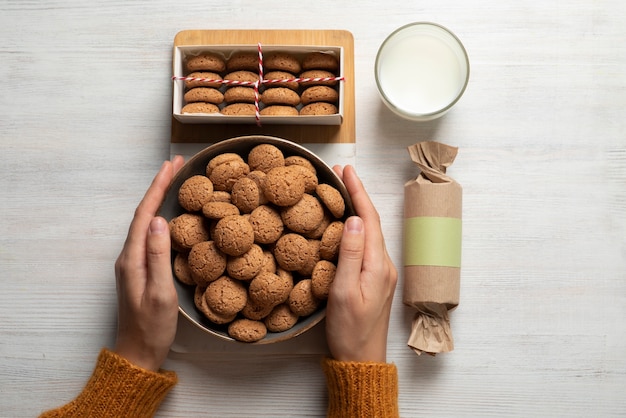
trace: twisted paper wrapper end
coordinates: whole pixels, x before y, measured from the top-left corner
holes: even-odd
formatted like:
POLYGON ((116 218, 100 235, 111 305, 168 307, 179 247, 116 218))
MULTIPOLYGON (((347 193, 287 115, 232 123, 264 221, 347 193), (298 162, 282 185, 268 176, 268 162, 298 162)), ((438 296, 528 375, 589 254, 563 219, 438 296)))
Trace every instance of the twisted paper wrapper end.
POLYGON ((446 175, 446 170, 454 161, 458 152, 458 148, 432 141, 426 141, 412 145, 407 149, 413 162, 420 168, 422 176, 434 183, 448 183, 453 181, 450 177, 446 175))
POLYGON ((450 326, 450 322, 447 308, 443 305, 437 304, 427 305, 417 308, 417 312, 414 317, 412 323, 412 329, 408 341, 408 345, 416 354, 420 355, 424 353, 429 354, 434 356, 438 353, 449 352, 454 349, 454 345, 453 338, 450 326))

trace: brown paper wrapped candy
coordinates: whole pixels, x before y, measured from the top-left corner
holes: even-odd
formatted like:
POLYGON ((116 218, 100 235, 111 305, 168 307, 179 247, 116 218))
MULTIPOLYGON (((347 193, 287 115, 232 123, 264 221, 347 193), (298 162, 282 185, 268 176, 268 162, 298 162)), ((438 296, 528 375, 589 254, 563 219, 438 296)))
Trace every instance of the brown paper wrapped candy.
POLYGON ((427 353, 432 355, 453 350, 454 345, 448 313, 459 305, 461 249, 462 187, 446 174, 446 170, 453 162, 457 154, 458 148, 435 142, 427 141, 412 145, 408 149, 411 158, 420 170, 419 176, 404 185, 404 279, 403 304, 416 309, 408 344, 417 354, 427 353))

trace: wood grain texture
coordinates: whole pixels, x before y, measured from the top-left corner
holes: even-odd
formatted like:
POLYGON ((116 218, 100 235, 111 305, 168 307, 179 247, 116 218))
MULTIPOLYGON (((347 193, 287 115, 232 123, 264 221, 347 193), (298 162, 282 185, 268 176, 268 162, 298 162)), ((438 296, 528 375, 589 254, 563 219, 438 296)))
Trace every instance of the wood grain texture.
MULTIPOLYGON (((171 147, 171 41, 183 29, 347 29, 354 37, 356 167, 381 214, 389 254, 401 266, 403 183, 417 174, 405 148, 419 140, 436 140, 460 147, 458 157, 448 172, 464 187, 461 304, 451 315, 456 350, 436 357, 416 356, 406 347, 412 312, 401 304, 402 276, 395 296, 390 326, 388 357, 400 370, 400 409, 403 417, 613 417, 626 415, 626 126, 623 112, 626 106, 626 4, 622 0, 493 2, 443 0, 334 2, 323 0, 304 10, 301 4, 242 1, 221 3, 193 0, 180 4, 160 0, 83 3, 68 0, 0 1, 0 78, 4 80, 0 102, 0 417, 29 417, 73 399, 88 379, 100 348, 115 342, 116 306, 113 264, 123 242, 134 209, 171 147), (398 119, 381 104, 372 74, 377 47, 393 29, 417 19, 442 23, 458 35, 469 52, 471 72, 468 90, 453 110, 437 122, 419 124, 398 119)), ((164 367, 178 371, 180 380, 158 412, 158 417, 325 416, 326 389, 317 354, 212 355, 172 353, 164 367)))

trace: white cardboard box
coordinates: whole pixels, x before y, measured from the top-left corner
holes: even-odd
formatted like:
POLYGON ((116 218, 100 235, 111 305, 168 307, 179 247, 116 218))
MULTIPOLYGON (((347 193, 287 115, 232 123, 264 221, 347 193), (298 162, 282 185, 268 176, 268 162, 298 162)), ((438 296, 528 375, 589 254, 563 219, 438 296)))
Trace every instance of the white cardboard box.
MULTIPOLYGON (((205 52, 210 52, 222 54, 226 60, 234 52, 258 52, 258 45, 193 45, 191 46, 176 46, 174 50, 173 99, 173 116, 182 123, 190 124, 197 123, 227 123, 256 124, 258 119, 254 116, 229 116, 217 113, 209 114, 182 114, 181 110, 185 103, 183 98, 185 91, 184 81, 176 78, 187 76, 184 63, 188 57, 198 55, 205 52)), ((338 85, 339 98, 337 107, 338 113, 331 115, 307 116, 260 116, 260 124, 325 125, 340 125, 343 119, 344 89, 344 83, 339 80, 338 85)), ((343 77, 343 48, 339 46, 272 46, 262 46, 263 54, 274 52, 285 52, 293 55, 300 60, 307 54, 313 52, 321 52, 330 53, 336 56, 339 62, 339 73, 336 77, 343 77)), ((263 109, 263 104, 259 103, 260 108, 263 109)), ((226 90, 226 84, 221 89, 226 90)))

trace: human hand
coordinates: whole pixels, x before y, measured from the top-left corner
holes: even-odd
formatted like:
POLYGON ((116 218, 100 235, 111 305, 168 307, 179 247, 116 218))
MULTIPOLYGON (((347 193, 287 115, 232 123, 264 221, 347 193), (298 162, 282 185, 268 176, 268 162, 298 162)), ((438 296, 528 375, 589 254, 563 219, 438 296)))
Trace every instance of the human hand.
POLYGON ((171 161, 165 161, 136 210, 123 248, 115 264, 116 281, 118 298, 118 325, 116 346, 114 351, 134 364, 148 370, 157 371, 165 360, 175 336, 178 316, 178 302, 171 269, 170 238, 168 223, 164 218, 155 216, 175 173, 180 169, 184 162, 182 157, 177 156, 171 161))
POLYGON ((337 360, 343 361, 374 362, 386 362, 387 337, 391 306, 398 276, 397 271, 386 250, 380 223, 380 217, 352 166, 340 167, 335 165, 334 170, 342 179, 350 195, 357 215, 346 220, 343 232, 335 278, 330 289, 327 307, 326 334, 331 355, 337 360))

